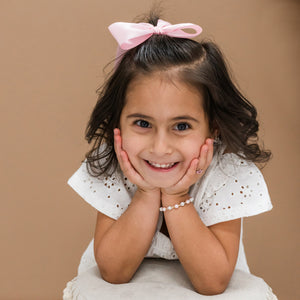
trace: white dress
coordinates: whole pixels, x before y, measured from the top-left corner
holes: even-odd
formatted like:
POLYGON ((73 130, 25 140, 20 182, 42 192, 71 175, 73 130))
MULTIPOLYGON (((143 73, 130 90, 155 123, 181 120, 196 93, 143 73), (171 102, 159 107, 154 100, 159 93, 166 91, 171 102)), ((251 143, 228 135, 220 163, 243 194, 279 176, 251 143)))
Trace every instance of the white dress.
MULTIPOLYGON (((216 152, 210 165, 200 180, 190 188, 190 195, 195 199, 193 204, 200 218, 207 227, 217 223, 259 214, 271 210, 272 206, 266 184, 261 173, 255 164, 230 153, 223 154, 223 148, 216 152)), ((114 219, 118 219, 128 207, 137 188, 119 171, 110 176, 103 176, 99 178, 95 178, 89 175, 84 162, 69 180, 68 184, 86 201, 98 211, 114 219)), ((75 286, 82 275, 100 278, 94 257, 92 240, 82 256, 78 270, 78 276, 70 282, 64 292, 64 299, 81 299, 75 286), (95 275, 86 274, 96 271, 95 275)), ((168 260, 177 260, 173 265, 178 263, 178 258, 171 241, 167 236, 160 232, 163 220, 163 213, 161 212, 159 218, 157 229, 146 257, 161 258, 168 260)), ((234 274, 231 281, 234 282, 235 274, 239 274, 239 278, 248 275, 254 277, 250 272, 247 264, 242 239, 242 227, 241 232, 239 252, 234 274)), ((260 299, 277 299, 266 284, 265 292, 267 296, 260 299)), ((115 294, 110 298, 108 293, 105 299, 114 299, 115 294)), ((222 294, 226 296, 226 292, 231 289, 229 284, 228 289, 222 294)), ((247 299, 245 294, 237 296, 247 299)), ((228 299, 235 299, 231 293, 228 299)), ((152 272, 148 270, 141 273, 143 278, 145 272, 152 272)), ((169 299, 180 299, 173 296, 169 299)), ((157 299, 154 296, 146 299, 157 299)), ((146 267, 141 267, 141 270, 146 270, 146 267)), ((86 282, 92 282, 90 277, 86 282)), ((192 292, 192 286, 187 292, 192 292)), ((166 264, 160 260, 159 264, 166 264)), ((103 286, 100 291, 103 295, 103 286)), ((185 294, 181 297, 191 296, 185 294)), ((250 298, 255 295, 250 293, 250 298)), ((163 295, 159 293, 157 297, 163 295)), ((134 297, 129 299, 139 299, 134 297)), ((198 296, 202 296, 194 292, 198 296)), ((88 299, 92 299, 90 295, 88 299)))

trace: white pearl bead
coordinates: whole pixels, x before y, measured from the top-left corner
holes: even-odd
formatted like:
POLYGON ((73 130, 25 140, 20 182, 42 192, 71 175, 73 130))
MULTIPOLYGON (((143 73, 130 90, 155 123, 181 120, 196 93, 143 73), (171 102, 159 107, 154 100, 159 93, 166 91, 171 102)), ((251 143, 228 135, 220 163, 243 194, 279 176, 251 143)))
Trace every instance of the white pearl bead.
POLYGON ((177 209, 177 208, 185 206, 185 204, 188 204, 193 202, 194 201, 194 197, 193 199, 192 197, 188 199, 185 201, 180 202, 182 203, 176 204, 174 206, 162 207, 159 208, 159 211, 164 212, 167 210, 169 210, 169 211, 175 208, 177 209))

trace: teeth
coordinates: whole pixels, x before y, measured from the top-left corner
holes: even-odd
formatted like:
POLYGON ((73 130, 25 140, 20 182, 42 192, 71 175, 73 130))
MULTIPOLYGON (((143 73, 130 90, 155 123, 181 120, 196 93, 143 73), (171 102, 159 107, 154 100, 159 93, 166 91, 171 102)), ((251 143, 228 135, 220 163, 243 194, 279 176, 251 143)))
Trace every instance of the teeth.
POLYGON ((161 168, 164 169, 169 168, 175 165, 175 163, 161 164, 156 163, 149 161, 148 162, 149 164, 157 168, 161 168))

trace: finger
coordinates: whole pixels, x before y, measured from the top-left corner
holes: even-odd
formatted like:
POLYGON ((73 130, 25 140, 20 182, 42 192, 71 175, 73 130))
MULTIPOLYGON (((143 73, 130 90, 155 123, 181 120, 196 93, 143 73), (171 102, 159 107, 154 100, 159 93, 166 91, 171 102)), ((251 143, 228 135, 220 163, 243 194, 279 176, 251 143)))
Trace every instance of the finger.
POLYGON ((117 128, 116 128, 113 130, 114 134, 114 141, 115 151, 119 153, 121 151, 119 151, 121 148, 121 139, 120 130, 117 128))
POLYGON ((213 156, 213 140, 209 138, 208 138, 202 146, 200 150, 199 164, 198 164, 196 172, 197 174, 202 176, 204 172, 205 172, 212 160, 213 156))
POLYGON ((213 143, 213 139, 207 139, 208 150, 206 160, 206 162, 207 168, 208 166, 211 162, 213 157, 214 152, 213 143))
POLYGON ((126 152, 124 151, 123 150, 120 154, 121 159, 122 163, 122 165, 121 167, 123 172, 129 179, 135 176, 136 176, 137 173, 133 167, 130 161, 126 152))
POLYGON ((195 174, 197 170, 199 163, 199 159, 193 159, 191 162, 190 166, 187 171, 186 174, 189 177, 194 177, 195 174))
POLYGON ((120 165, 122 165, 122 163, 121 152, 123 151, 122 146, 122 141, 120 133, 120 130, 116 128, 114 130, 114 144, 115 152, 116 154, 120 165))
POLYGON ((185 174, 180 181, 176 184, 177 186, 177 188, 184 187, 188 188, 193 184, 194 184, 197 179, 196 172, 199 161, 200 160, 196 158, 191 161, 190 165, 185 174))
POLYGON ((199 162, 198 163, 196 172, 197 174, 202 176, 202 175, 206 168, 206 163, 207 159, 208 149, 209 149, 207 143, 203 144, 200 150, 199 162))
POLYGON ((123 173, 127 172, 132 167, 129 160, 127 153, 122 149, 122 139, 120 134, 120 130, 116 128, 115 130, 114 128, 114 135, 115 149, 118 160, 123 173))

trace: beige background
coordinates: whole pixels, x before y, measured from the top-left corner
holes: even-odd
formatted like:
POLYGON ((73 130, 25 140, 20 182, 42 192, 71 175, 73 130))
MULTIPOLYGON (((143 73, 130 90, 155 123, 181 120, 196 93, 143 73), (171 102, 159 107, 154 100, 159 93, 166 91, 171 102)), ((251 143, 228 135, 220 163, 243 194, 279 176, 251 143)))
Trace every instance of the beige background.
MULTIPOLYGON (((152 1, 140 0, 123 1, 119 0, 102 1, 98 0, 0 0, 0 36, 1 162, 1 214, 0 218, 1 248, 0 299, 37 300, 60 299, 66 282, 75 276, 80 257, 93 235, 96 212, 66 185, 66 181, 78 167, 88 147, 84 139, 84 130, 96 98, 95 90, 103 80, 102 67, 115 56, 116 44, 106 27, 114 21, 131 21, 135 16, 148 10, 152 1)), ((271 286, 280 299, 299 299, 299 217, 299 116, 299 57, 300 52, 299 31, 300 2, 290 0, 202 0, 164 1, 166 20, 173 22, 191 22, 204 26, 203 37, 213 38, 222 48, 243 91, 258 108, 261 125, 260 135, 268 148, 272 149, 274 158, 263 171, 269 188, 274 207, 272 212, 250 218, 245 221, 245 242, 249 265, 253 273, 264 278, 271 286)))

